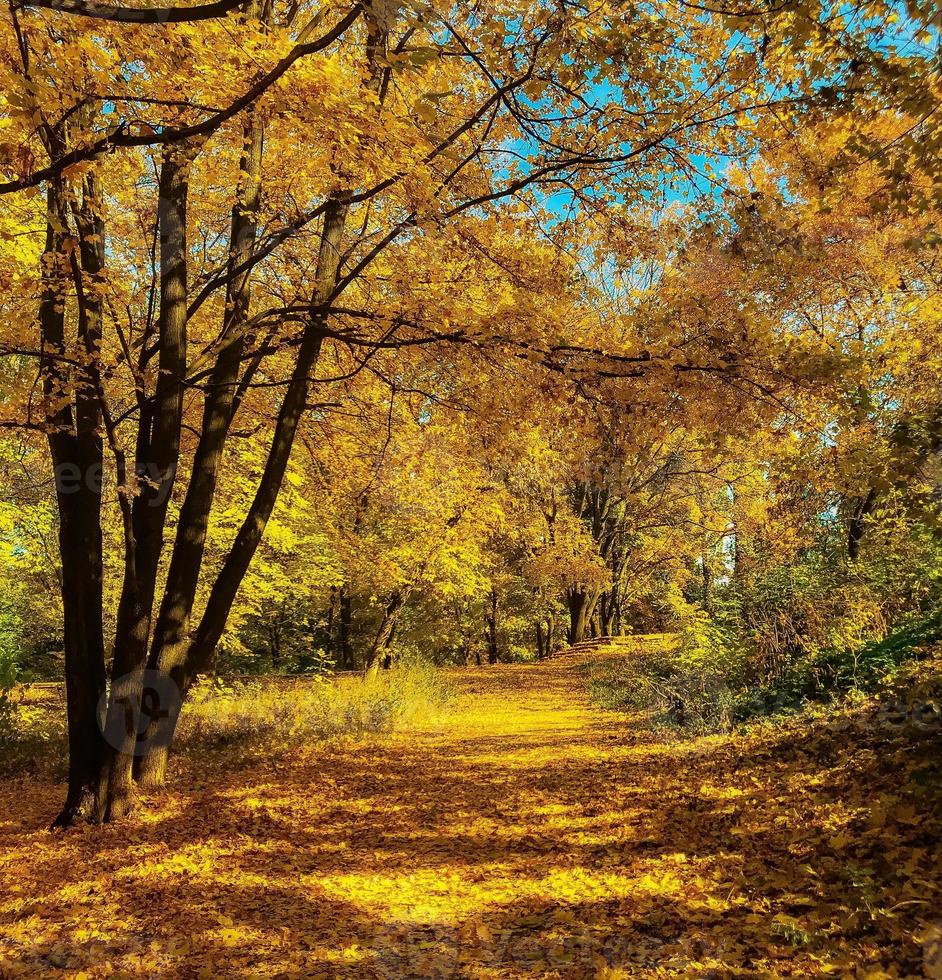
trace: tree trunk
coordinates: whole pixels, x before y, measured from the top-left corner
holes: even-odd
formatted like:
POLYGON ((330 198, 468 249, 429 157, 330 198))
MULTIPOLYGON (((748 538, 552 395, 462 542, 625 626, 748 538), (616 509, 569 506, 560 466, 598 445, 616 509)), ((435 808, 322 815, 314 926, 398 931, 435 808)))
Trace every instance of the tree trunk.
POLYGON ((316 295, 312 299, 312 311, 302 337, 297 360, 278 414, 266 464, 254 498, 212 588, 203 615, 184 656, 170 664, 167 672, 180 694, 180 702, 173 710, 157 720, 148 735, 153 747, 141 760, 138 770, 142 785, 157 786, 163 782, 169 747, 176 729, 180 706, 196 676, 208 668, 245 574, 261 540, 281 488, 297 429, 306 404, 312 376, 323 342, 323 308, 335 283, 340 257, 340 245, 348 208, 345 203, 333 201, 326 210, 318 259, 316 295))
POLYGON ((397 618, 393 624, 388 636, 384 644, 383 653, 382 666, 384 670, 388 670, 392 668, 394 646, 399 623, 397 618))
POLYGON ((47 224, 45 250, 42 259, 42 291, 38 313, 42 350, 41 367, 49 448, 54 470, 59 517, 59 540, 62 568, 61 587, 64 615, 65 674, 69 747, 68 789, 64 805, 53 826, 66 827, 79 818, 97 816, 97 791, 105 748, 98 717, 98 705, 105 692, 105 668, 102 620, 102 535, 100 526, 102 450, 98 393, 93 374, 97 369, 101 336, 101 295, 97 287, 104 263, 103 231, 94 179, 86 178, 79 254, 91 288, 80 296, 79 338, 88 356, 89 369, 70 379, 61 357, 65 352, 66 259, 64 250, 66 212, 60 182, 52 180, 47 193, 47 224), (71 379, 74 395, 68 394, 71 379))
POLYGON ((120 819, 133 806, 133 765, 139 737, 139 715, 144 687, 143 670, 147 662, 156 583, 169 499, 175 478, 179 455, 186 368, 187 283, 187 207, 189 170, 195 147, 184 146, 167 149, 162 160, 159 182, 158 225, 160 232, 160 308, 158 330, 158 367, 151 412, 141 420, 136 467, 139 484, 131 515, 132 537, 125 555, 124 577, 117 615, 111 685, 106 728, 111 746, 103 811, 105 821, 120 819), (127 724, 128 711, 133 712, 134 724, 127 724))
POLYGON ((499 662, 499 651, 497 627, 498 598, 496 590, 492 588, 490 595, 490 602, 489 609, 486 616, 486 633, 488 656, 488 663, 495 664, 499 662))
MULTIPOLYGON (((262 125, 253 116, 245 127, 239 191, 232 211, 226 301, 220 350, 208 381, 200 436, 194 456, 192 472, 179 516, 166 587, 155 627, 148 666, 177 679, 187 654, 191 617, 203 562, 208 525, 224 449, 236 407, 235 400, 245 343, 244 325, 249 315, 251 292, 250 272, 236 272, 251 258, 257 234, 257 215, 261 187, 262 125)), ((163 783, 167 753, 155 721, 142 736, 136 771, 140 786, 153 789, 163 783)))
POLYGON ((389 648, 394 632, 399 614, 405 602, 405 597, 398 591, 393 593, 385 608, 379 629, 368 652, 366 663, 367 668, 372 667, 377 661, 381 653, 389 648))
POLYGON ((856 561, 859 555, 860 546, 866 527, 866 519, 873 511, 876 501, 877 495, 875 490, 871 488, 865 497, 856 502, 851 516, 848 522, 847 535, 847 552, 849 561, 856 561))
POLYGON ((702 603, 704 611, 708 613, 712 613, 712 571, 709 562, 705 553, 701 557, 702 583, 702 603))
POLYGON ((609 592, 604 594, 600 598, 599 611, 601 634, 605 636, 615 636, 616 629, 617 591, 614 589, 609 592))
MULTIPOLYGON (((341 246, 349 208, 345 197, 338 196, 328 200, 324 214, 309 316, 301 337, 296 361, 279 410, 264 470, 251 505, 211 589, 207 604, 196 630, 187 638, 185 628, 180 631, 181 641, 166 649, 174 652, 156 655, 181 696, 176 708, 157 720, 147 734, 154 747, 141 759, 138 769, 141 785, 155 786, 163 783, 170 744, 175 732, 181 706, 195 677, 206 669, 221 637, 243 578, 260 543, 282 485, 299 423, 306 406, 312 378, 321 350, 328 303, 337 282, 341 256, 341 246)), ((368 88, 378 92, 382 72, 381 63, 385 48, 386 31, 368 18, 367 53, 371 74, 368 88)))
POLYGON ((339 622, 338 637, 339 661, 343 669, 348 670, 353 669, 354 665, 351 641, 352 621, 352 609, 351 596, 345 586, 340 588, 339 601, 339 622))
POLYGON ((567 594, 567 603, 570 616, 569 639, 570 646, 578 643, 586 638, 587 628, 595 608, 595 598, 582 588, 570 588, 567 594))

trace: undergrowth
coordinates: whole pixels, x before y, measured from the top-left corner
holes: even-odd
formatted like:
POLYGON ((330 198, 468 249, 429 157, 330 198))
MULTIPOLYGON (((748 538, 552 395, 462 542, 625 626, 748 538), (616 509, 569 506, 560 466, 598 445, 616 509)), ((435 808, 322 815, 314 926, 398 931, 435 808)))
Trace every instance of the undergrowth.
POLYGON ((387 733, 432 723, 446 710, 452 694, 438 672, 433 666, 415 660, 384 670, 373 669, 362 674, 285 681, 263 680, 226 685, 208 680, 195 691, 181 716, 180 749, 208 744, 254 742, 295 746, 325 738, 387 733))
MULTIPOLYGON (((677 649, 641 649, 626 656, 613 656, 593 662, 587 669, 588 684, 594 701, 606 709, 643 712, 655 728, 700 733, 725 731, 760 720, 787 717, 830 704, 859 700, 875 693, 885 700, 904 698, 913 693, 912 678, 918 674, 924 691, 928 677, 917 672, 921 662, 937 656, 942 637, 942 616, 936 613, 910 619, 886 636, 852 648, 817 650, 788 662, 773 678, 758 677, 746 648, 716 626, 701 624, 695 635, 682 635, 677 649)), ((938 713, 934 688, 926 693, 925 711, 938 713)))
MULTIPOLYGON (((207 748, 229 748, 233 754, 258 750, 268 754, 303 749, 306 745, 337 737, 368 737, 435 724, 447 711, 453 694, 435 667, 417 660, 400 664, 388 670, 371 670, 362 675, 324 676, 299 679, 260 678, 231 684, 207 678, 195 687, 183 710, 174 751, 185 757, 201 757, 207 748)), ((29 700, 28 689, 21 689, 20 698, 11 697, 0 734, 0 775, 32 773, 57 781, 65 777, 68 750, 61 696, 29 700)))

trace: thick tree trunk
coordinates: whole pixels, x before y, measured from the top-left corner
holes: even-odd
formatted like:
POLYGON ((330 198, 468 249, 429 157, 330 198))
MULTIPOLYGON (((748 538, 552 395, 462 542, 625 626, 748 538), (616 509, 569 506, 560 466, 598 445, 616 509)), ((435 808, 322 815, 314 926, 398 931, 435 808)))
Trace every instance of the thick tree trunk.
POLYGON ((104 261, 103 230, 95 201, 97 185, 88 177, 80 229, 80 257, 91 288, 79 298, 79 338, 88 356, 89 369, 70 379, 61 357, 65 350, 66 259, 64 253, 65 209, 59 181, 51 182, 47 195, 47 233, 42 265, 43 288, 40 301, 39 320, 43 356, 41 364, 49 446, 54 469, 59 517, 59 540, 62 568, 61 587, 64 616, 64 641, 69 759, 67 799, 53 826, 64 827, 81 818, 97 815, 97 790, 105 746, 98 720, 98 705, 105 692, 105 670, 102 619, 102 537, 100 524, 102 448, 98 394, 94 379, 101 341, 101 298, 97 288, 104 261), (70 396, 70 381, 75 393, 70 396))
POLYGON ((570 615, 569 638, 570 645, 578 643, 586 638, 587 630, 595 605, 595 598, 585 590, 572 588, 567 592, 567 603, 570 615))
POLYGON ((178 463, 186 366, 187 282, 187 217, 188 175, 193 153, 191 147, 173 147, 164 153, 159 180, 160 288, 158 371, 150 418, 140 421, 144 428, 139 439, 136 466, 139 483, 131 514, 133 539, 126 551, 123 586, 117 614, 111 688, 106 725, 112 745, 109 762, 103 816, 105 820, 119 819, 133 806, 133 763, 139 735, 138 719, 143 689, 143 670, 146 666, 157 575, 168 505, 178 463), (131 710, 135 724, 124 724, 131 710))
POLYGON ((366 668, 372 667, 379 659, 390 648, 399 614, 405 602, 405 598, 403 594, 397 591, 392 595, 385 608, 379 628, 367 655, 366 668))

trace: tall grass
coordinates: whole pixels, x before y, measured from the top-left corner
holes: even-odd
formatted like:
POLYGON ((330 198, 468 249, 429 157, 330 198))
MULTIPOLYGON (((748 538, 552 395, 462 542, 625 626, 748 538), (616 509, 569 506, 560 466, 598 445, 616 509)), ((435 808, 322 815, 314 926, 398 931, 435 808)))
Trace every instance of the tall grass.
MULTIPOLYGON (((386 670, 373 670, 364 674, 289 679, 260 677, 247 682, 229 683, 206 679, 194 688, 184 707, 173 752, 203 760, 208 750, 225 750, 227 764, 240 754, 295 752, 321 740, 339 737, 375 737, 392 732, 436 725, 448 711, 453 693, 434 666, 414 660, 386 670)), ((0 777, 29 772, 43 779, 60 781, 65 775, 68 751, 65 727, 65 707, 60 695, 39 702, 11 703, 0 731, 0 777)))
POLYGON ((288 680, 264 679, 228 685, 207 681, 195 690, 181 716, 180 748, 232 743, 253 743, 294 748, 326 738, 387 733, 434 724, 446 711, 452 695, 436 668, 416 660, 384 670, 373 669, 363 674, 288 680))

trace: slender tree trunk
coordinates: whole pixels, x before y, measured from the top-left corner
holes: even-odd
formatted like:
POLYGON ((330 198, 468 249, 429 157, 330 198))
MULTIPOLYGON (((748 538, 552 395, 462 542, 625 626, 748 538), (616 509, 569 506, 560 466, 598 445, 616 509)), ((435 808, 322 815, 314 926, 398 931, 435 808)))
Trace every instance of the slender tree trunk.
POLYGON ((488 663, 495 664, 499 662, 499 651, 497 625, 498 601, 497 590, 492 588, 490 595, 490 602, 488 611, 486 617, 486 634, 488 654, 488 663))
MULTIPOLYGON (((100 524, 102 460, 98 395, 91 378, 84 372, 70 379, 61 357, 65 352, 66 260, 64 252, 65 204, 58 179, 51 182, 47 194, 47 225, 39 319, 43 355, 41 365, 49 447, 54 469, 59 517, 59 542, 62 567, 61 586, 64 615, 65 671, 69 752, 67 799, 53 826, 66 827, 78 818, 97 816, 97 790, 105 746, 98 720, 98 705, 105 692, 105 669, 102 621, 102 537, 100 524)), ((101 336, 100 278, 104 261, 103 230, 94 180, 89 176, 82 208, 84 225, 80 224, 80 257, 88 277, 89 290, 80 299, 79 341, 84 345, 89 365, 98 364, 101 336)))
POLYGON ((601 628, 601 634, 607 636, 615 635, 616 629, 617 593, 614 588, 610 592, 603 594, 600 598, 599 613, 601 628))
POLYGON ((335 666, 339 668, 338 646, 336 632, 337 621, 338 591, 337 587, 331 586, 329 592, 329 599, 327 611, 327 621, 326 625, 327 643, 327 652, 333 659, 335 666))
POLYGON ((705 551, 701 557, 702 585, 702 603, 704 611, 708 613, 712 613, 712 571, 705 551))
POLYGON ((352 606, 351 597, 346 587, 342 585, 339 596, 339 620, 338 641, 340 656, 340 662, 345 670, 353 669, 354 665, 351 641, 352 623, 352 606))
MULTIPOLYGON (((163 783, 170 742, 175 732, 181 706, 195 677, 206 669, 221 637, 242 581, 262 538, 282 485, 299 423, 303 414, 323 342, 323 328, 327 315, 327 304, 336 285, 341 256, 341 246, 349 208, 344 195, 328 200, 324 213, 310 314, 301 338, 296 361, 277 418, 263 473, 251 505, 211 589, 207 604, 197 627, 187 640, 185 628, 182 633, 185 652, 175 643, 173 656, 157 654, 157 663, 165 662, 165 671, 180 693, 180 701, 176 708, 157 720, 148 735, 153 747, 141 760, 138 769, 141 785, 155 786, 163 783)), ((374 91, 380 90, 387 30, 368 17, 367 53, 371 74, 367 87, 374 91)))
POLYGON ((471 639, 470 635, 464 634, 462 638, 461 649, 461 662, 466 666, 470 665, 472 656, 471 639))
POLYGON ((873 511, 877 497, 876 491, 871 488, 865 497, 856 502, 848 524, 847 533, 847 552, 849 561, 856 561, 859 555, 860 546, 866 527, 866 519, 873 511))
POLYGON ((535 624, 536 639, 537 655, 537 659, 545 659, 548 655, 548 645, 544 633, 544 629, 542 621, 538 620, 535 624))
MULTIPOLYGON (((306 404, 311 382, 323 341, 323 308, 335 284, 340 256, 340 246, 348 209, 344 202, 332 201, 325 212, 317 269, 317 289, 312 301, 312 311, 302 337, 295 366, 279 411, 265 467, 254 498, 211 590, 204 613, 183 656, 170 663, 167 673, 184 699, 195 677, 207 669, 223 631, 244 576, 261 540, 281 488, 297 429, 306 404)), ((154 746, 140 759, 139 772, 142 784, 155 787, 163 782, 168 754, 179 716, 178 704, 165 715, 156 720, 148 739, 154 746)))
POLYGON ((391 669, 393 661, 393 653, 399 622, 397 618, 393 623, 383 647, 383 653, 382 666, 385 671, 391 669))
MULTIPOLYGON (((239 374, 246 341, 244 327, 250 310, 251 284, 249 271, 236 272, 251 257, 257 234, 257 215, 261 187, 262 125, 253 116, 245 126, 239 190, 232 212, 226 302, 220 350, 208 381, 200 435, 194 456, 192 472, 181 509, 163 597, 155 628, 147 666, 172 676, 179 672, 187 653, 192 612, 202 568, 208 525, 224 450, 234 413, 239 374)), ((158 721, 152 720, 142 738, 136 769, 139 786, 153 789, 163 783, 166 761, 166 746, 159 745, 158 721)))

